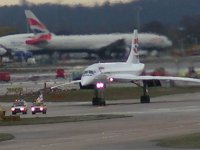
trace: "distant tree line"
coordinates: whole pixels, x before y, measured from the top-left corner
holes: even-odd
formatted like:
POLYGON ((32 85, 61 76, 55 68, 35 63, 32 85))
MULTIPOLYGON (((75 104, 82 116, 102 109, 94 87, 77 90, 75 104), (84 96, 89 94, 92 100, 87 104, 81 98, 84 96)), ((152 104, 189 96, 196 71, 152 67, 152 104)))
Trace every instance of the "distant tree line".
POLYGON ((93 7, 85 7, 81 5, 72 6, 62 5, 47 4, 39 5, 32 5, 24 3, 20 6, 9 6, 0 7, 0 35, 4 35, 17 33, 28 32, 24 11, 25 9, 29 9, 33 11, 38 17, 49 29, 51 31, 57 34, 63 34, 67 35, 72 34, 95 34, 102 33, 125 32, 132 32, 133 28, 139 28, 143 32, 149 32, 167 35, 174 42, 175 46, 178 45, 180 38, 188 39, 187 42, 190 43, 196 42, 197 44, 200 39, 200 10, 199 8, 200 4, 200 0, 141 0, 123 4, 124 3, 112 4, 106 2, 101 6, 97 5, 93 7))

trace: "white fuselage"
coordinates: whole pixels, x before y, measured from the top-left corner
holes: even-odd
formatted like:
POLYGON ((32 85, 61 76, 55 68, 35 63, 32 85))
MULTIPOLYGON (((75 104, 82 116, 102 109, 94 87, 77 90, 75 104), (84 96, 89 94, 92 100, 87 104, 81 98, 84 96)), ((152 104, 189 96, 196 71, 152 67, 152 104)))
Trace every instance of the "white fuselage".
POLYGON ((81 84, 82 86, 86 86, 91 84, 95 84, 100 81, 102 82, 106 82, 110 81, 108 79, 109 76, 119 75, 119 74, 123 76, 130 75, 138 76, 143 72, 145 65, 142 63, 135 64, 123 62, 118 62, 116 63, 97 63, 90 66, 85 69, 82 76, 81 80, 81 84))
MULTIPOLYGON (((6 51, 2 49, 17 51, 27 51, 32 50, 30 51, 46 49, 53 50, 72 50, 70 49, 77 50, 75 49, 81 50, 79 49, 85 50, 83 49, 91 50, 93 51, 109 45, 119 40, 124 39, 126 44, 129 46, 131 42, 132 36, 133 35, 129 33, 125 34, 127 33, 120 34, 122 33, 108 34, 86 35, 77 35, 61 36, 57 36, 52 34, 52 38, 46 42, 42 42, 39 44, 27 44, 25 41, 34 37, 34 34, 30 33, 24 33, 26 34, 7 35, 9 36, 0 37, 0 51, 2 50, 2 53, 6 51)), ((140 34, 139 36, 141 45, 143 46, 150 47, 152 46, 157 47, 163 47, 170 46, 172 42, 168 40, 165 36, 161 36, 152 34, 140 34)))
POLYGON ((23 51, 25 52, 31 50, 38 50, 43 49, 37 46, 31 45, 26 44, 26 40, 34 36, 34 34, 29 33, 31 34, 29 34, 24 34, 8 35, 9 36, 0 37, 0 48, 7 49, 5 50, 10 50, 14 52, 17 51, 23 51))

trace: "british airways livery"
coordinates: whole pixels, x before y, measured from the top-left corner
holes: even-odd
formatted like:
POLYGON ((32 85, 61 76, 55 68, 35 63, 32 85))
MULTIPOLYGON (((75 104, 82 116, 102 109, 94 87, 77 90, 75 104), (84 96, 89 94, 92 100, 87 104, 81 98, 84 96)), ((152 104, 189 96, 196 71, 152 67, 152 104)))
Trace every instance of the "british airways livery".
MULTIPOLYGON (((152 80, 169 80, 180 81, 195 82, 200 83, 200 79, 188 78, 183 77, 165 76, 146 76, 142 75, 143 70, 144 72, 145 64, 141 63, 139 59, 139 55, 138 46, 139 46, 138 39, 138 35, 137 30, 134 30, 133 39, 131 43, 131 47, 129 56, 126 62, 122 62, 100 63, 96 63, 89 66, 84 70, 80 80, 73 81, 64 83, 56 86, 51 87, 51 89, 57 88, 57 87, 66 85, 74 83, 78 83, 82 86, 95 85, 92 87, 96 90, 107 87, 105 85, 105 84, 113 82, 130 82, 135 83, 135 81, 143 81, 143 94, 141 97, 141 103, 148 103, 150 102, 150 98, 148 94, 147 89, 148 84, 147 81, 152 80)), ((93 99, 93 105, 105 105, 105 99, 101 98, 98 94, 96 94, 93 99)))
MULTIPOLYGON (((123 33, 105 34, 83 35, 56 35, 50 32, 42 22, 29 10, 25 10, 25 14, 27 19, 27 22, 31 29, 32 33, 28 33, 11 35, 0 37, 0 51, 3 53, 7 51, 15 52, 20 51, 26 53, 30 51, 35 52, 33 51, 52 50, 58 50, 62 51, 62 50, 75 52, 80 50, 81 52, 85 50, 94 52, 115 42, 123 39, 128 47, 132 38, 130 33, 123 33)), ((172 45, 172 43, 167 37, 154 34, 142 33, 144 34, 139 34, 139 38, 142 46, 147 47, 157 47, 161 48, 168 47, 172 45)))

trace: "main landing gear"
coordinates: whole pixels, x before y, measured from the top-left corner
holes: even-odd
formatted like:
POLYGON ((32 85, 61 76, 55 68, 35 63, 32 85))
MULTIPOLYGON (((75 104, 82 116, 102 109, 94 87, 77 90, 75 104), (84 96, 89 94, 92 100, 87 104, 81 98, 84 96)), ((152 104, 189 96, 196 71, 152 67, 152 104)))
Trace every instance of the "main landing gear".
POLYGON ((143 80, 143 94, 140 98, 140 102, 143 103, 150 103, 150 96, 148 94, 148 85, 146 80, 143 80))
MULTIPOLYGON (((105 87, 103 86, 106 86, 102 83, 97 83, 95 88, 94 89, 94 96, 92 100, 92 104, 95 106, 105 106, 106 104, 105 98, 104 95, 104 91, 105 87)), ((148 81, 144 80, 143 83, 143 94, 140 98, 140 102, 143 103, 150 103, 150 97, 148 93, 148 81)))
POLYGON ((104 96, 104 88, 105 88, 103 83, 97 83, 95 88, 94 91, 94 96, 92 100, 92 104, 95 106, 105 106, 106 104, 106 102, 104 96))

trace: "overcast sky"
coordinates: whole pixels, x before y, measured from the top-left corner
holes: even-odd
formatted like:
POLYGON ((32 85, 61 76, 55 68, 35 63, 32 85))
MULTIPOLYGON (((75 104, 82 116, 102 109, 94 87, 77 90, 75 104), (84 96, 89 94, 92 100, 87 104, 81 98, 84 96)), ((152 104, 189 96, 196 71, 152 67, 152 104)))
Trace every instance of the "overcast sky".
POLYGON ((72 5, 77 4, 81 4, 89 6, 96 4, 96 3, 101 4, 105 2, 106 1, 108 1, 112 3, 121 2, 125 2, 123 3, 132 1, 134 0, 0 0, 0 6, 8 5, 12 5, 21 4, 19 3, 25 1, 37 4, 40 3, 45 3, 49 2, 51 3, 66 4, 72 5))

